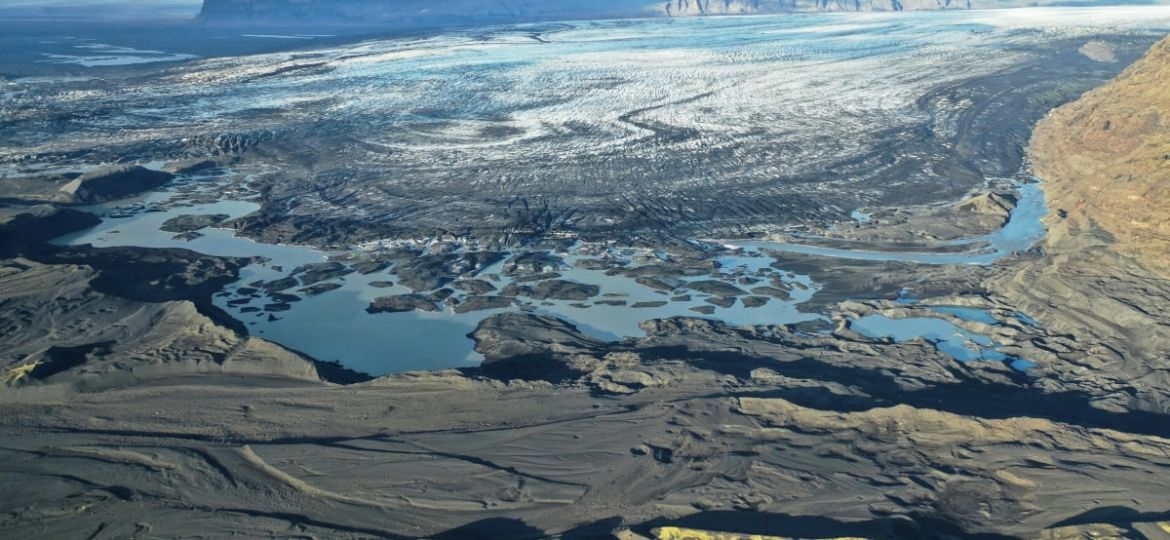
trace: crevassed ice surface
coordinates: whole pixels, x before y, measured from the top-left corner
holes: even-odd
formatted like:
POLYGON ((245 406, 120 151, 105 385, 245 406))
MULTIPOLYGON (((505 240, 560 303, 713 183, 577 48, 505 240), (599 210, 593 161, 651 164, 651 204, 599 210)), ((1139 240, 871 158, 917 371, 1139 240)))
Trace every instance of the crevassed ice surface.
POLYGON ((795 141, 794 132, 821 134, 821 143, 844 144, 860 139, 858 129, 879 129, 905 122, 900 118, 925 85, 986 73, 1016 59, 1009 45, 1041 41, 1040 31, 1070 34, 1106 27, 1165 27, 1170 20, 1168 11, 1152 7, 1148 12, 1085 12, 1085 16, 1031 22, 1015 10, 987 14, 947 13, 816 15, 568 23, 459 32, 423 39, 382 40, 332 49, 206 60, 132 92, 100 89, 51 97, 65 103, 102 102, 123 112, 86 125, 91 136, 99 129, 145 127, 193 129, 237 122, 239 113, 272 108, 291 115, 359 124, 363 140, 407 149, 450 152, 459 147, 509 147, 509 153, 544 155, 562 145, 584 152, 629 143, 647 136, 655 124, 692 127, 724 142, 764 129, 795 141), (857 122, 841 125, 842 117, 851 112, 889 123, 857 122), (573 128, 580 138, 541 140, 573 128), (621 117, 646 106, 634 123, 621 117), (274 77, 273 69, 302 68, 302 73, 290 71, 274 77), (856 136, 834 141, 830 134, 848 132, 856 136))
MULTIPOLYGON (((147 160, 215 150, 216 137, 277 138, 265 149, 276 164, 293 164, 280 173, 312 180, 277 183, 272 194, 300 212, 387 224, 444 227, 511 224, 504 204, 521 196, 550 205, 560 222, 581 229, 620 224, 643 214, 665 224, 749 215, 753 221, 789 216, 846 218, 852 209, 890 201, 884 197, 972 187, 941 186, 937 178, 913 177, 869 181, 864 174, 813 182, 831 164, 889 146, 889 133, 926 125, 939 139, 955 132, 961 104, 939 101, 928 115, 917 101, 930 89, 996 72, 1030 58, 1032 46, 1079 35, 1170 27, 1170 11, 1158 6, 1135 9, 1061 9, 958 13, 835 14, 541 24, 450 32, 426 38, 385 39, 334 48, 205 60, 158 69, 156 75, 109 84, 66 85, 16 80, 5 89, 6 130, 0 134, 0 162, 31 154, 58 161, 101 162, 136 154, 147 160), (776 182, 806 174, 812 180, 776 182)), ((926 161, 914 175, 928 175, 933 156, 915 156, 926 161)))

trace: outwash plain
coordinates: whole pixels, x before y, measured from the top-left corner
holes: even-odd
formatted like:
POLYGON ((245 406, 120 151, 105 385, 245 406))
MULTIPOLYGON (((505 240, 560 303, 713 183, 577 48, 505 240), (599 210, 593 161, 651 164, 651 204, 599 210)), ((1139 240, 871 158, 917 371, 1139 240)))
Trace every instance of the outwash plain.
POLYGON ((1170 171, 1170 8, 1144 6, 907 13, 813 14, 521 24, 351 39, 299 33, 297 47, 258 47, 229 54, 202 41, 171 49, 43 28, 0 41, 0 434, 0 535, 9 538, 743 538, 1170 538, 1170 320, 1165 189, 1170 171))

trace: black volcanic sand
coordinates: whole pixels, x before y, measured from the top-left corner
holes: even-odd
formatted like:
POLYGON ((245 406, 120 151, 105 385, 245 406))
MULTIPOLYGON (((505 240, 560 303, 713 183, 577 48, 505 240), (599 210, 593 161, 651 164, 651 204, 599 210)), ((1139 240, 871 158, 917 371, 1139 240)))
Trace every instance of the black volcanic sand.
MULTIPOLYGON (((1166 282, 1143 280, 1139 268, 1120 273, 1107 289, 1076 286, 1096 259, 1072 259, 1055 266, 1037 254, 1023 254, 998 268, 932 267, 787 256, 777 266, 814 275, 827 290, 814 299, 835 321, 821 326, 733 328, 709 320, 680 318, 643 324, 647 337, 610 343, 593 339, 558 320, 521 313, 486 319, 472 336, 487 361, 478 369, 392 376, 341 389, 323 381, 350 383, 367 378, 252 337, 208 302, 249 261, 207 257, 180 250, 56 248, 32 240, 11 243, 0 273, 0 297, 6 298, 4 350, 9 352, 0 431, 7 442, 0 468, 12 486, 0 509, 13 515, 8 528, 21 537, 68 536, 77 531, 128 531, 194 521, 256 536, 291 526, 319 536, 460 537, 465 534, 649 534, 658 526, 684 526, 777 535, 976 534, 1025 535, 1056 526, 1086 527, 1104 521, 1150 531, 1170 502, 1161 479, 1170 463, 1163 384, 1141 375, 1167 335, 1153 326, 1121 343, 1102 326, 1080 331, 1085 310, 1057 310, 1048 284, 1110 294, 1082 304, 1118 320, 1132 320, 1150 298, 1170 299, 1166 282), (986 333, 1042 366, 1024 374, 997 362, 958 364, 923 340, 899 344, 857 336, 842 321, 860 315, 923 316, 923 308, 890 302, 906 287, 936 303, 988 308, 1005 322, 993 330, 951 319, 986 333), (1037 327, 1014 321, 1016 309, 1040 319, 1037 327), (82 514, 54 511, 65 503, 88 505, 82 514), (59 328, 52 338, 32 339, 47 327, 59 328), (1084 510, 1104 504, 1116 509, 1103 515, 1084 510), (1119 351, 1101 362, 1100 350, 1119 351), (468 495, 487 504, 465 505, 468 495)), ((40 210, 11 217, 0 229, 6 238, 34 238, 28 231, 67 232, 91 223, 78 212, 40 210)), ((421 293, 377 300, 372 309, 419 309, 442 299, 421 293)), ((511 301, 472 297, 454 309, 489 309, 511 301)), ((291 272, 332 278, 344 269, 328 263, 291 272)), ((577 285, 556 282, 542 290, 582 296, 577 285)), ((306 289, 299 279, 248 292, 306 289)), ((655 269, 655 275, 685 274, 692 262, 655 269)), ((256 300, 265 310, 285 309, 280 303, 256 300)), ((487 289, 455 279, 452 288, 487 289)), ((558 278, 525 283, 532 290, 558 278)), ((623 301, 594 294, 590 302, 623 301)))

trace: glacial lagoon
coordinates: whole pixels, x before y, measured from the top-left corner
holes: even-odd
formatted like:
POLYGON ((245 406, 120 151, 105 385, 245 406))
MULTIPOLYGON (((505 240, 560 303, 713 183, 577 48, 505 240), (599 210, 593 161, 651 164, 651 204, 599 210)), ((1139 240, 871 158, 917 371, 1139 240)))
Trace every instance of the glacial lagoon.
MULTIPOLYGON (((121 205, 101 205, 89 208, 104 219, 95 227, 57 239, 56 244, 190 249, 208 255, 257 258, 242 270, 239 280, 215 297, 215 304, 248 325, 252 333, 323 360, 335 360, 350 368, 374 374, 477 365, 481 359, 468 335, 484 318, 507 311, 523 311, 565 319, 596 339, 613 340, 643 335, 638 324, 647 320, 678 316, 709 317, 734 325, 779 325, 814 320, 823 316, 802 312, 798 306, 812 297, 821 287, 807 277, 775 269, 767 251, 795 251, 822 256, 907 261, 928 264, 988 264, 1005 255, 1030 248, 1043 234, 1044 199, 1039 184, 1020 184, 1021 201, 1004 229, 960 243, 982 246, 966 252, 914 253, 834 249, 769 242, 724 242, 739 249, 717 258, 719 275, 732 284, 736 276, 774 276, 790 286, 791 299, 773 299, 761 307, 746 307, 741 301, 730 307, 717 307, 711 315, 698 314, 690 308, 709 305, 701 294, 684 301, 671 301, 671 295, 637 283, 631 278, 573 264, 584 258, 575 248, 559 254, 567 265, 557 270, 561 279, 600 286, 600 293, 589 305, 562 300, 523 302, 508 308, 459 313, 443 303, 439 312, 366 313, 365 308, 377 297, 412 293, 396 281, 392 267, 368 274, 353 273, 330 281, 338 287, 322 294, 302 294, 283 311, 272 312, 261 309, 267 301, 256 293, 251 301, 235 292, 258 282, 268 282, 287 277, 296 269, 353 253, 329 253, 306 246, 264 244, 237 235, 229 228, 205 228, 186 238, 160 229, 167 220, 184 215, 226 215, 226 223, 259 210, 259 204, 245 199, 202 203, 184 202, 181 192, 163 191, 121 205), (631 307, 640 302, 654 307, 631 307)), ((851 328, 865 336, 903 341, 920 337, 931 340, 939 350, 961 361, 987 360, 1014 361, 1017 368, 1030 368, 1030 363, 1001 354, 989 338, 961 329, 940 318, 921 317, 901 319, 872 315, 851 321, 851 328)), ((943 307, 936 311, 993 325, 995 319, 976 309, 943 307)), ((476 277, 487 277, 499 289, 512 280, 498 271, 508 259, 471 273, 476 277)), ((608 256, 623 257, 622 250, 609 248, 608 256)), ((669 260, 669 253, 642 253, 669 260)), ((456 292, 452 297, 461 302, 466 293, 456 292)))
MULTIPOLYGON (((476 365, 481 359, 467 336, 485 317, 517 309, 567 320, 592 337, 608 340, 643 335, 638 326, 644 320, 677 316, 701 316, 690 308, 707 305, 698 294, 688 301, 670 301, 671 296, 642 285, 625 276, 571 266, 583 256, 569 252, 561 254, 569 266, 558 271, 562 279, 601 286, 601 294, 594 301, 624 301, 626 305, 592 304, 583 308, 580 303, 559 300, 459 314, 444 304, 442 312, 365 313, 373 298, 413 292, 399 284, 389 287, 371 284, 396 280, 389 269, 367 274, 353 273, 333 281, 341 287, 319 295, 303 295, 284 312, 250 311, 266 303, 261 298, 244 304, 231 302, 240 297, 232 292, 255 282, 282 279, 299 267, 329 261, 331 254, 310 247, 264 244, 237 235, 227 228, 204 228, 198 237, 187 240, 160 229, 167 220, 184 215, 227 215, 228 221, 248 215, 260 207, 254 202, 238 200, 161 207, 176 194, 162 191, 127 206, 104 205, 89 208, 103 216, 103 223, 84 231, 59 238, 55 242, 62 245, 127 246, 188 249, 209 255, 259 258, 241 272, 240 279, 215 298, 215 304, 247 324, 256 335, 324 360, 336 360, 351 368, 375 374, 476 365), (665 305, 649 308, 631 307, 638 302, 659 303, 665 301, 665 305)), ((737 325, 787 324, 817 319, 818 315, 800 312, 797 305, 810 299, 818 287, 807 277, 778 272, 780 278, 793 284, 789 301, 772 300, 765 306, 751 309, 738 302, 733 307, 717 308, 713 317, 737 325)), ((757 273, 769 268, 771 259, 755 254, 720 258, 723 272, 757 273)), ((505 287, 511 280, 497 272, 506 260, 475 272, 476 276, 493 275, 495 287, 505 287)))

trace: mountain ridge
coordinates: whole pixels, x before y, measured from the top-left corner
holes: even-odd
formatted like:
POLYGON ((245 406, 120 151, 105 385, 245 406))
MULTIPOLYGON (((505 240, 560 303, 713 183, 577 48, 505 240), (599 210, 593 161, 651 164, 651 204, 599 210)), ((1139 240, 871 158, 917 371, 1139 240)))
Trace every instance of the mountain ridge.
POLYGON ((432 25, 645 17, 680 17, 812 12, 882 12, 1030 7, 1045 5, 1088 5, 1094 2, 1050 0, 1033 1, 1021 0, 659 0, 571 0, 555 1, 529 0, 331 0, 205 0, 198 19, 213 23, 286 23, 339 22, 378 25, 432 25))

